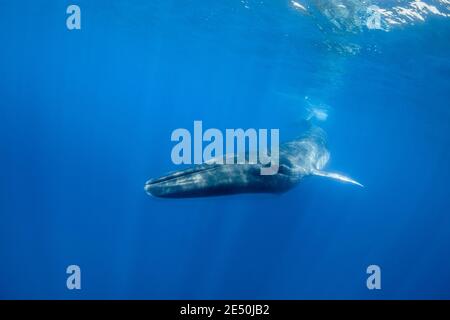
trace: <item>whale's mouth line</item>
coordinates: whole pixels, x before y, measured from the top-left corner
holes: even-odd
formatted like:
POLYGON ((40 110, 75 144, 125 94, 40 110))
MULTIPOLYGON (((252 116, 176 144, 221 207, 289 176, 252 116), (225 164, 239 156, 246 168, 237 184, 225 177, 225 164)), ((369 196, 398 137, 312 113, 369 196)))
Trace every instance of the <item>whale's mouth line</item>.
POLYGON ((233 179, 236 179, 236 176, 232 177, 230 176, 231 172, 227 172, 223 166, 227 166, 228 165, 208 164, 202 164, 181 171, 170 173, 162 177, 155 179, 151 179, 145 184, 144 189, 148 194, 156 197, 169 198, 175 198, 198 197, 207 192, 208 188, 225 192, 224 190, 228 190, 233 179))
POLYGON ((154 186, 159 184, 171 182, 175 181, 180 178, 185 178, 188 176, 195 174, 207 172, 213 170, 217 168, 217 165, 207 165, 208 167, 195 168, 191 168, 181 171, 175 172, 159 178, 153 179, 151 179, 146 182, 146 186, 154 186))

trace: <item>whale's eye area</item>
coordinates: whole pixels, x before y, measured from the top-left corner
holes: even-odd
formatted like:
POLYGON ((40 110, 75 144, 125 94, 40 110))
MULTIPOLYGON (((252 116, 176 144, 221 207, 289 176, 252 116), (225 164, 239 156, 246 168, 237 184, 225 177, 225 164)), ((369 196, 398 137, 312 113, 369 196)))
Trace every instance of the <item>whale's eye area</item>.
POLYGON ((288 175, 290 171, 288 167, 286 165, 282 164, 279 167, 278 173, 280 174, 287 175, 288 175))

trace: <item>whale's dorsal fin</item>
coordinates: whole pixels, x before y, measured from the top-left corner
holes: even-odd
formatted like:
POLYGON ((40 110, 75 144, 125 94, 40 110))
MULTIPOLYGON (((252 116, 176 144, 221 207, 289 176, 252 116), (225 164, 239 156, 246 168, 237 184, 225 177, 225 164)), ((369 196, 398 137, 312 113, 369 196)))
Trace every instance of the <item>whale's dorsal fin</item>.
POLYGON ((365 187, 362 184, 346 176, 342 175, 338 173, 329 172, 318 170, 313 170, 312 173, 313 175, 331 178, 342 182, 345 182, 357 185, 361 187, 365 187))

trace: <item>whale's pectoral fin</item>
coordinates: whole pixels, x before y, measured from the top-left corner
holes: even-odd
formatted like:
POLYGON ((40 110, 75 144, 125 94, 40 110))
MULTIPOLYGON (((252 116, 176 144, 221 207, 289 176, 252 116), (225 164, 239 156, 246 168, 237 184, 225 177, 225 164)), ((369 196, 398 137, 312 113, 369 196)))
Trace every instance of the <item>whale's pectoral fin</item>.
POLYGON ((331 178, 342 182, 345 182, 357 185, 361 187, 365 187, 362 184, 348 177, 337 173, 322 171, 318 170, 314 170, 312 173, 313 175, 331 178))

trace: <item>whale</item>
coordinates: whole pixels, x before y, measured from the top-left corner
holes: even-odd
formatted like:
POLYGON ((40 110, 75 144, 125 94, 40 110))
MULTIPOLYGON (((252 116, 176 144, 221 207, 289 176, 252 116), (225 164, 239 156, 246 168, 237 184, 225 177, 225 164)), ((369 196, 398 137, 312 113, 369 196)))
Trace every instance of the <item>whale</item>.
POLYGON ((320 176, 363 187, 363 185, 355 180, 342 174, 323 170, 330 158, 330 153, 327 148, 324 130, 315 127, 294 140, 280 144, 279 152, 279 164, 278 171, 271 175, 261 175, 261 163, 244 163, 240 164, 236 163, 211 161, 165 175, 161 177, 148 180, 145 184, 144 189, 151 196, 162 198, 185 198, 219 196, 248 193, 283 193, 293 188, 304 178, 310 176, 320 176))

